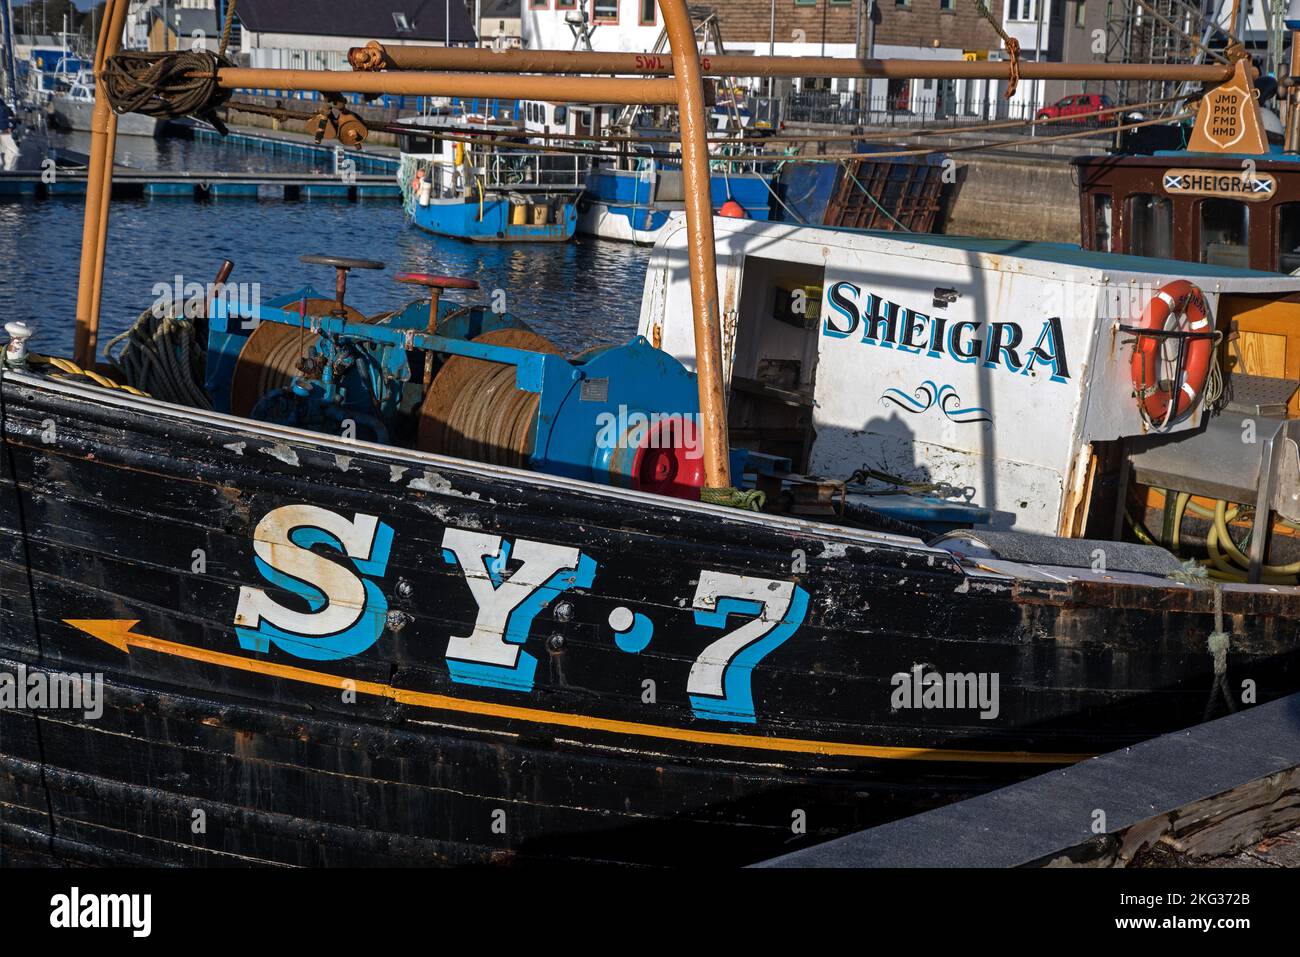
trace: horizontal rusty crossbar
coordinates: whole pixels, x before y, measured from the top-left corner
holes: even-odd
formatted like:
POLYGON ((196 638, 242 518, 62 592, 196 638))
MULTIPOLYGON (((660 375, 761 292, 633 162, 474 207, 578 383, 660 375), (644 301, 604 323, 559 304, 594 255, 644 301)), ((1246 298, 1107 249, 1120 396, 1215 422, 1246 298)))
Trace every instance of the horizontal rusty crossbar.
POLYGON ((269 89, 342 92, 369 94, 444 96, 511 99, 528 98, 558 102, 601 102, 623 105, 665 105, 678 103, 677 81, 670 78, 597 78, 437 72, 367 73, 360 72, 237 68, 221 68, 217 75, 219 86, 225 89, 269 89))
MULTIPOLYGON (((512 72, 524 74, 575 74, 661 77, 674 75, 672 56, 647 53, 606 53, 579 51, 520 50, 495 51, 491 49, 423 46, 417 45, 386 47, 373 40, 368 46, 350 48, 349 61, 358 72, 453 70, 465 72, 512 72)), ((1007 79, 1011 61, 983 61, 767 56, 713 55, 700 57, 703 75, 713 77, 801 77, 959 79, 1007 79)), ((1020 61, 1017 74, 1023 79, 1134 80, 1138 79, 1220 83, 1232 76, 1232 65, 1077 63, 1020 61)))

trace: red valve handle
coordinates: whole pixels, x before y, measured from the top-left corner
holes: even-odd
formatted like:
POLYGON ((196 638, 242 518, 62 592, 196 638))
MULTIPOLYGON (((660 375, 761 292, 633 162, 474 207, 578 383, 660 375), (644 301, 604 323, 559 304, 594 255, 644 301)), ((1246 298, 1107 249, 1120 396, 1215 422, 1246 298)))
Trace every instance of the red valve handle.
POLYGON ((424 273, 402 272, 395 275, 396 282, 422 285, 427 287, 441 289, 457 289, 476 290, 480 288, 477 281, 471 279, 456 277, 440 276, 424 273))

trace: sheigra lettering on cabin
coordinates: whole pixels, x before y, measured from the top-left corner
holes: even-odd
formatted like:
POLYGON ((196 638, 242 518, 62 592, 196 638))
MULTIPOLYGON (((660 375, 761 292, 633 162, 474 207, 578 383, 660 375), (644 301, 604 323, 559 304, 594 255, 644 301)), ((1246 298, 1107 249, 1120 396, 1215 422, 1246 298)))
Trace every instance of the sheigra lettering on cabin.
POLYGON ((943 315, 930 315, 889 300, 843 279, 829 286, 827 310, 823 319, 822 336, 832 339, 853 340, 859 344, 891 349, 903 354, 946 360, 1024 375, 1047 371, 1052 382, 1064 383, 1071 378, 1060 317, 1045 318, 1032 338, 1018 321, 955 320, 943 315))
MULTIPOLYGON (((343 515, 311 505, 287 505, 272 510, 258 523, 253 544, 253 566, 269 587, 241 586, 234 623, 241 648, 263 654, 276 650, 298 658, 326 661, 353 657, 370 649, 385 631, 389 604, 383 589, 396 536, 391 525, 370 514, 343 515), (273 589, 287 590, 306 611, 284 604, 273 589)), ((456 683, 529 693, 534 690, 538 658, 526 650, 536 617, 566 592, 593 589, 600 566, 578 547, 503 536, 447 526, 442 532, 440 560, 458 571, 465 593, 455 594, 454 578, 431 574, 426 594, 439 605, 471 598, 474 625, 453 626, 431 640, 444 640, 448 676, 456 683)), ((757 717, 751 681, 753 668, 796 633, 807 615, 809 595, 793 582, 701 570, 690 606, 703 640, 684 680, 692 711, 698 718, 753 723, 757 717)), ((622 654, 637 655, 654 639, 654 614, 673 602, 668 595, 655 609, 635 612, 621 604, 600 616, 607 623, 609 646, 622 654)), ((434 606, 423 619, 455 621, 458 613, 434 606)), ((418 558, 402 567, 419 566, 418 558)))

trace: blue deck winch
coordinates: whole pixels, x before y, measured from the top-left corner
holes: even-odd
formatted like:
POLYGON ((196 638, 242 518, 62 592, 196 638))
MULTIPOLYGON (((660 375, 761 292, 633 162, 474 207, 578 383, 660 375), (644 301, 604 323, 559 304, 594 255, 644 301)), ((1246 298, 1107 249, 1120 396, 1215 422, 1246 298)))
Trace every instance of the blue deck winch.
POLYGON ((330 257, 303 257, 338 269, 335 298, 327 299, 308 286, 235 315, 216 302, 208 329, 207 386, 217 410, 362 440, 413 445, 430 452, 462 455, 523 466, 549 473, 696 499, 703 479, 696 378, 675 359, 638 336, 626 344, 593 349, 574 360, 546 351, 499 344, 512 341, 545 342, 511 314, 440 302, 442 288, 468 288, 470 283, 407 273, 398 279, 431 287, 432 296, 393 313, 367 318, 344 303, 347 270, 373 264, 330 257), (515 436, 524 455, 517 459, 495 457, 478 434, 515 436), (425 428, 430 418, 438 420, 439 429, 425 428))

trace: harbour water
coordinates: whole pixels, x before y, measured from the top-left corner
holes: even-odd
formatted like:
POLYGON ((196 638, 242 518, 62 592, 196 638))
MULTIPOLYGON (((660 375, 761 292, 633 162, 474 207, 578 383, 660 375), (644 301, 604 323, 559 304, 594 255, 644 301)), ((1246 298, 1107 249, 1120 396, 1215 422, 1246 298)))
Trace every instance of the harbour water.
MULTIPOLYGON (((480 302, 502 290, 505 308, 572 353, 597 343, 626 341, 635 331, 649 251, 631 245, 580 237, 567 244, 502 245, 476 244, 427 235, 407 223, 398 202, 388 199, 352 203, 233 200, 211 203, 172 199, 115 201, 110 227, 101 314, 101 343, 124 329, 154 300, 156 283, 211 282, 223 257, 235 261, 231 282, 257 283, 264 299, 310 284, 321 290, 333 290, 333 270, 299 264, 299 255, 316 252, 383 261, 384 272, 354 271, 348 287, 348 302, 366 314, 396 308, 423 291, 393 282, 396 271, 416 271, 472 278, 481 284, 480 302)), ((34 349, 66 355, 71 349, 83 215, 81 198, 0 202, 0 316, 44 316, 34 349)), ((122 138, 116 161, 132 168, 165 170, 298 172, 321 168, 309 162, 189 140, 122 138)), ((80 152, 88 148, 84 134, 51 135, 51 144, 80 152)))

